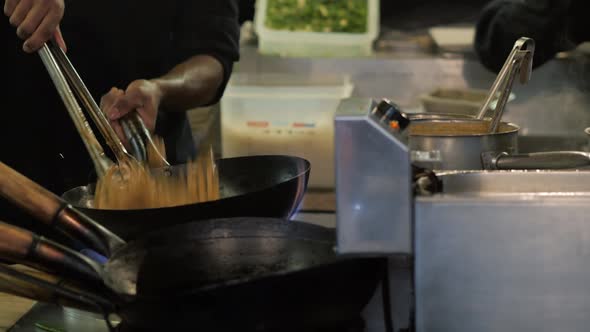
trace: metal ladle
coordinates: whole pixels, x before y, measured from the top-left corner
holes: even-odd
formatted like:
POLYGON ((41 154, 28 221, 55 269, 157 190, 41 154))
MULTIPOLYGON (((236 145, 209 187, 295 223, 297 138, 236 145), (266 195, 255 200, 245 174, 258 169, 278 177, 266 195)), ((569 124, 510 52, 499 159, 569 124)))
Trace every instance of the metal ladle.
POLYGON ((482 121, 492 102, 500 92, 496 106, 493 110, 489 127, 489 133, 496 133, 498 129, 503 112, 511 92, 513 83, 516 75, 520 73, 520 84, 526 84, 530 79, 531 75, 535 43, 533 39, 525 37, 521 37, 516 41, 512 50, 495 80, 485 101, 476 118, 482 121))

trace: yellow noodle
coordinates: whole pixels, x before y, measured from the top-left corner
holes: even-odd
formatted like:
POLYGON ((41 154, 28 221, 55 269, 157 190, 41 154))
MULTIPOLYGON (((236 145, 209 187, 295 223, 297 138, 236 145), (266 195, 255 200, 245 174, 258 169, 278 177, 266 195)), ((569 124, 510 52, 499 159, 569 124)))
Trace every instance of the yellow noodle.
POLYGON ((213 197, 213 176, 214 176, 212 163, 214 162, 212 149, 209 149, 208 158, 206 164, 205 162, 206 172, 206 176, 205 176, 207 183, 207 199, 212 201, 213 197))
MULTIPOLYGON (((122 178, 118 167, 114 167, 108 170, 107 174, 97 182, 93 207, 101 209, 139 209, 154 208, 183 205, 219 199, 219 180, 216 166, 211 149, 205 149, 197 158, 188 161, 185 168, 177 174, 170 176, 158 171, 153 172, 149 169, 162 167, 161 159, 157 157, 156 152, 153 148, 148 148, 148 161, 145 165, 137 163, 128 165, 125 169, 126 177, 122 178)), ((166 156, 163 140, 154 136, 154 141, 161 156, 166 156)))

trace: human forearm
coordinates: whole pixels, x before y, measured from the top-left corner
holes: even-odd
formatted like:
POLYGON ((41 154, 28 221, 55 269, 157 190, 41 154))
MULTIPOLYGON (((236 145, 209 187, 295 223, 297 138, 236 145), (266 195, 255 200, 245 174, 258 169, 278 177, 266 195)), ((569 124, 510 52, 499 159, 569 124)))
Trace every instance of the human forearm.
POLYGON ((192 108, 209 104, 214 100, 223 81, 224 77, 224 69, 222 65, 215 57, 207 55, 196 55, 177 65, 170 71, 166 74, 158 78, 152 80, 158 87, 161 92, 161 100, 160 105, 165 109, 175 111, 183 111, 192 108))

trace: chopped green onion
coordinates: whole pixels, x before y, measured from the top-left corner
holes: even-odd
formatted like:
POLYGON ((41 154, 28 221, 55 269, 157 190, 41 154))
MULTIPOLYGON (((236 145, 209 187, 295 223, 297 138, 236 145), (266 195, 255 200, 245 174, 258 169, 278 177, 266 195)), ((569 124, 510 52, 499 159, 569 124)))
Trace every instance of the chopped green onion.
POLYGON ((367 0, 268 0, 265 24, 268 28, 276 30, 323 32, 363 33, 367 31, 367 15, 368 9, 367 0))

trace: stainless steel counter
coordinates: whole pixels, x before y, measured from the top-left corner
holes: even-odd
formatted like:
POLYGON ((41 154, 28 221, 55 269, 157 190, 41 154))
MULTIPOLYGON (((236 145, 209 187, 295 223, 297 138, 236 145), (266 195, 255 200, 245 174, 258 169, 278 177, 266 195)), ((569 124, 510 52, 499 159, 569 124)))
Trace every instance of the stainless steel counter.
POLYGON ((590 297, 586 281, 590 279, 589 249, 590 227, 590 172, 499 172, 452 175, 443 181, 444 193, 416 198, 415 237, 416 331, 497 331, 502 330, 525 331, 586 331, 589 323, 590 297))

